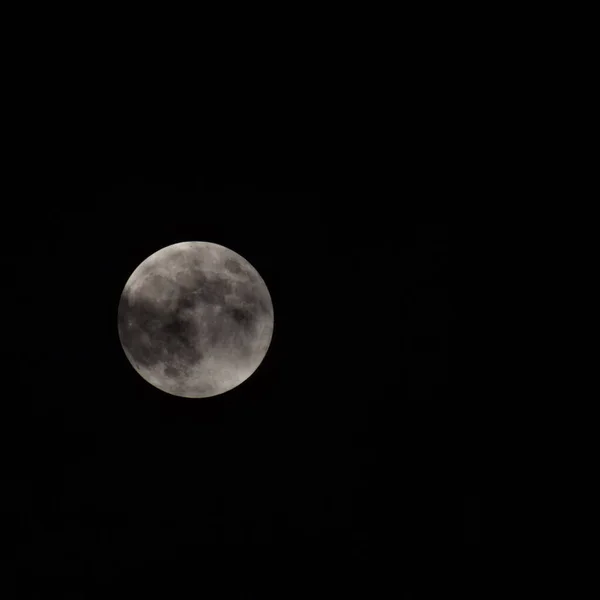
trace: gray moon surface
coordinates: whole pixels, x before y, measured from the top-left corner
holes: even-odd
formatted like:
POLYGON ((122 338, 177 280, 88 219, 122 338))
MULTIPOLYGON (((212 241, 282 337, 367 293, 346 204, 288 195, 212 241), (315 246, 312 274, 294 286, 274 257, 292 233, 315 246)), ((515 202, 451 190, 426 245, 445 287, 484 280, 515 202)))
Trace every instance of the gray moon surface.
POLYGON ((264 359, 272 339, 274 324, 273 304, 265 282, 253 266, 236 252, 215 243, 190 241, 173 244, 157 251, 142 262, 130 276, 121 294, 118 309, 118 331, 121 344, 127 358, 133 367, 147 382, 166 393, 187 398, 206 398, 224 393, 240 385, 254 373, 264 359))

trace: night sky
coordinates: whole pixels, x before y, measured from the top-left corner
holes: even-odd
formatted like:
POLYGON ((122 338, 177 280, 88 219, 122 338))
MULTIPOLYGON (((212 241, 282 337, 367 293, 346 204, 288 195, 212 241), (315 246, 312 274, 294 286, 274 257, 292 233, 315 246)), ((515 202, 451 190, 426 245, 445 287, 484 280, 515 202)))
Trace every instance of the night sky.
POLYGON ((450 335, 458 329, 450 299, 449 224, 441 214, 418 215, 402 207, 400 190, 330 186, 313 179, 264 184, 200 175, 196 169, 138 170, 126 166, 47 174, 48 195, 34 208, 25 186, 14 200, 17 214, 4 239, 5 323, 11 341, 2 352, 9 384, 2 398, 2 549, 9 576, 3 580, 26 597, 105 598, 119 597, 208 598, 386 598, 421 598, 442 581, 468 571, 478 552, 478 488, 473 409, 449 383, 450 335), (156 250, 178 241, 207 240, 231 248, 255 266, 269 287, 275 311, 275 333, 266 359, 251 378, 228 394, 206 399, 181 399, 156 390, 135 373, 122 351, 117 334, 117 308, 122 288, 137 265, 156 250))

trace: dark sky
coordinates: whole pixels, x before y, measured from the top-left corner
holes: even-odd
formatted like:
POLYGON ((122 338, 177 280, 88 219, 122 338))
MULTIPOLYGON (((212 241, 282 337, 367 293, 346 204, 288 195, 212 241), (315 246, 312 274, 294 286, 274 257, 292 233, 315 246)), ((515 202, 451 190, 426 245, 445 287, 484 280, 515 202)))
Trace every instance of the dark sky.
POLYGON ((200 598, 314 597, 316 581, 326 597, 336 598, 359 592, 378 599, 392 584, 396 597, 419 598, 427 587, 460 552, 474 553, 473 534, 466 543, 465 498, 478 497, 478 473, 473 454, 472 410, 449 385, 450 332, 456 327, 450 300, 448 220, 439 214, 417 215, 398 202, 401 189, 342 188, 302 178, 282 184, 235 183, 199 175, 196 170, 140 171, 125 168, 87 169, 68 177, 49 173, 47 198, 34 208, 25 184, 15 202, 18 217, 2 258, 9 287, 5 317, 11 344, 2 353, 11 384, 3 404, 3 558, 11 569, 14 584, 38 590, 61 590, 65 598, 112 597, 114 590, 133 590, 131 598, 166 589, 162 597, 187 598, 180 590, 196 586, 200 598), (275 334, 265 361, 249 380, 228 394, 207 399, 179 399, 153 388, 133 371, 119 344, 116 324, 117 304, 126 279, 141 261, 161 247, 183 240, 204 240, 226 245, 255 265, 270 289, 275 311, 275 334))

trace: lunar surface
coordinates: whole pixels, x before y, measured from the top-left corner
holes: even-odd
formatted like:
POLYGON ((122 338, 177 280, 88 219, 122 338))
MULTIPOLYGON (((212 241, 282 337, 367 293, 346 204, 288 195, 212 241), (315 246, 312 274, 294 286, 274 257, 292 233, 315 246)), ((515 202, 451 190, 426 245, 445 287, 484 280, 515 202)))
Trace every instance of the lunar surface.
POLYGON ((122 292, 118 309, 118 329, 121 345, 131 365, 150 384, 172 395, 190 398, 204 398, 218 395, 237 387, 253 374, 265 357, 272 338, 274 323, 273 304, 266 284, 254 267, 240 255, 223 246, 208 242, 182 242, 161 249, 142 262, 131 275, 122 292))

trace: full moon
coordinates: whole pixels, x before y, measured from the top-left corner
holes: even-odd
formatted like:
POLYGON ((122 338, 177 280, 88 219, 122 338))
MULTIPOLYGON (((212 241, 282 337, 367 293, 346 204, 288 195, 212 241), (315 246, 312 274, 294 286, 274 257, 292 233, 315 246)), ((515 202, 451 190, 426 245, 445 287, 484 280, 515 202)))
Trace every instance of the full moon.
POLYGON ((148 383, 169 394, 189 398, 206 398, 224 393, 238 386, 251 376, 263 361, 271 342, 274 325, 274 315, 271 297, 264 280, 250 263, 234 251, 215 243, 190 241, 174 244, 161 249, 144 260, 130 276, 122 292, 118 308, 118 331, 121 344, 127 358, 133 367, 148 383))

